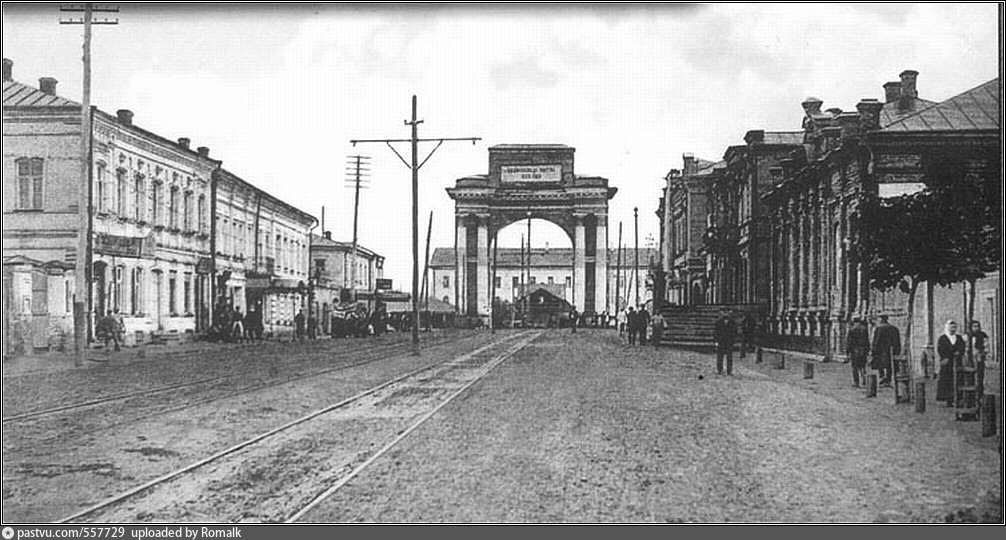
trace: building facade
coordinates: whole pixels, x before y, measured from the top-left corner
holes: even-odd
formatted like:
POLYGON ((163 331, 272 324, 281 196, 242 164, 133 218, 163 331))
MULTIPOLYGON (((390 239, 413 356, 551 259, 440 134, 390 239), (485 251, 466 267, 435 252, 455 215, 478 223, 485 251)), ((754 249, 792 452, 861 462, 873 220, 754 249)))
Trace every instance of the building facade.
POLYGON ((269 194, 225 169, 221 169, 216 176, 214 203, 214 260, 215 292, 217 305, 240 309, 246 313, 251 309, 261 312, 265 331, 272 334, 292 332, 293 320, 298 311, 306 308, 309 280, 311 231, 318 221, 313 216, 269 194))
POLYGON ((705 237, 709 224, 709 195, 712 187, 725 168, 725 161, 716 163, 696 158, 691 154, 683 154, 683 169, 671 169, 665 177, 666 183, 658 212, 661 223, 661 251, 660 258, 666 281, 666 301, 673 305, 691 305, 707 303, 706 293, 708 289, 707 252, 705 237))
MULTIPOLYGON (((979 175, 986 182, 1000 183, 1001 157, 999 84, 997 79, 939 104, 917 98, 916 71, 903 71, 900 82, 884 84, 885 102, 867 98, 859 102, 856 113, 833 109, 821 112, 821 101, 811 98, 804 102, 804 144, 773 170, 778 184, 762 198, 772 216, 772 255, 768 280, 772 305, 767 321, 768 332, 779 346, 808 350, 827 356, 845 358, 844 337, 853 318, 888 315, 893 323, 903 328, 907 326, 907 296, 899 291, 880 292, 872 290, 867 269, 855 258, 856 247, 866 232, 860 228, 860 210, 865 196, 891 197, 919 190, 940 170, 952 169, 961 174, 979 175)), ((908 336, 917 370, 924 370, 919 352, 933 346, 933 339, 946 318, 964 319, 962 285, 943 287, 927 283, 917 301, 912 336, 908 336)), ((997 275, 979 281, 980 306, 976 317, 997 341, 1000 295, 997 275)))
POLYGON ((80 183, 80 105, 56 95, 56 79, 42 78, 38 89, 12 79, 13 64, 5 58, 3 114, 3 251, 6 279, 23 285, 26 268, 32 267, 31 314, 24 311, 26 294, 23 287, 12 288, 7 319, 32 319, 32 336, 18 338, 37 347, 72 333, 73 265, 79 255, 87 258, 91 288, 86 294, 90 317, 116 310, 124 319, 127 343, 146 340, 160 333, 189 333, 207 326, 212 309, 210 298, 211 245, 210 208, 212 178, 220 164, 204 146, 194 151, 185 144, 163 138, 134 124, 132 111, 120 110, 114 116, 92 107, 92 122, 88 220, 89 250, 83 254, 77 254, 78 190, 80 183))

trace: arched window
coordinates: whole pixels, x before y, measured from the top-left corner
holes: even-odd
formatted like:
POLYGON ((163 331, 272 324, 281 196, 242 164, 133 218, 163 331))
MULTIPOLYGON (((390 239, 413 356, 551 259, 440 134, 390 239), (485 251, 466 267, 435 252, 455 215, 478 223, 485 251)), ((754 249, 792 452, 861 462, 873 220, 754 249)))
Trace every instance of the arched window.
POLYGON ((18 182, 17 186, 18 194, 18 209, 29 210, 41 210, 43 199, 43 158, 21 158, 17 160, 17 170, 18 182))

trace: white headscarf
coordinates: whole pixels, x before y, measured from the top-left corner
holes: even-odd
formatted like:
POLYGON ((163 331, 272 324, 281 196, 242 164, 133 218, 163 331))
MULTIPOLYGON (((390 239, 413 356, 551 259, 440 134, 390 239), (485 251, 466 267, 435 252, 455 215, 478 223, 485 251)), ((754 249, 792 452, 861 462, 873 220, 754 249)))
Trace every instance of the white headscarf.
POLYGON ((945 325, 944 334, 948 339, 952 346, 962 337, 958 334, 950 334, 950 326, 958 324, 953 320, 948 320, 945 325))

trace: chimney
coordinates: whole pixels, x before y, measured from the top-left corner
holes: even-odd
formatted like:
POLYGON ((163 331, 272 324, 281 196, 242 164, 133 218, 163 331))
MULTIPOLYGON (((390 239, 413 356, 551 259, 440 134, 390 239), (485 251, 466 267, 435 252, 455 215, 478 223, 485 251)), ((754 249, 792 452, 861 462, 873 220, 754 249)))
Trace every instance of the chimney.
POLYGON ((744 141, 749 145, 757 144, 764 142, 764 130, 749 130, 744 137, 744 141))
POLYGON ((331 231, 324 231, 323 235, 326 240, 332 240, 332 235, 331 231))
POLYGON ((191 139, 186 137, 182 137, 177 139, 178 145, 185 149, 190 149, 190 147, 191 139))
POLYGON ((880 114, 883 104, 875 99, 862 99, 857 105, 857 110, 859 114, 861 125, 864 130, 873 130, 879 128, 880 118, 880 114))
POLYGON ((201 146, 197 148, 197 153, 202 157, 207 158, 209 155, 209 148, 204 146, 201 146))
POLYGON ((121 109, 116 111, 118 122, 124 125, 130 126, 132 125, 133 117, 134 116, 133 112, 127 109, 121 109))
MULTIPOLYGON (((39 79, 39 89, 44 93, 52 96, 56 95, 56 87, 58 82, 57 79, 50 77, 43 77, 39 79)), ((5 78, 6 81, 6 75, 5 78)))
POLYGON ((823 101, 817 98, 813 97, 808 97, 801 104, 804 110, 806 115, 819 114, 820 112, 823 101))
POLYGON ((901 95, 901 81, 893 81, 892 82, 888 82, 883 85, 885 96, 885 103, 891 103, 899 99, 901 95))
POLYGON ((690 175, 695 173, 697 169, 695 159, 693 154, 689 153, 685 153, 682 155, 683 165, 683 175, 690 175))
POLYGON ((912 70, 905 70, 900 74, 901 82, 901 92, 898 109, 904 111, 911 109, 913 100, 918 97, 916 81, 919 72, 912 70))
POLYGON ((3 81, 12 81, 12 73, 13 61, 7 58, 3 58, 3 81))

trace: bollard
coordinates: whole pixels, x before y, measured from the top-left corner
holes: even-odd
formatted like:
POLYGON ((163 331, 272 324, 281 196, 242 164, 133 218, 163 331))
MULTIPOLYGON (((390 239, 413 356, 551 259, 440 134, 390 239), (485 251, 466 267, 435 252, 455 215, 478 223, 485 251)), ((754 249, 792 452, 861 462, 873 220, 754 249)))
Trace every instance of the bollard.
POLYGON ((871 374, 867 376, 867 393, 865 397, 872 398, 877 396, 877 374, 871 374))
POLYGON ((810 361, 804 361, 804 379, 813 379, 814 375, 814 364, 810 361))
POLYGON ((982 433, 983 437, 990 437, 995 435, 997 430, 996 417, 997 412, 995 395, 984 395, 982 401, 981 413, 982 423, 982 433))
POLYGON ((916 412, 920 413, 924 413, 926 409, 925 392, 925 381, 917 381, 915 387, 915 408, 916 412))
POLYGON ((762 363, 763 359, 763 352, 761 347, 759 346, 760 347, 756 347, 755 356, 756 356, 755 363, 762 363))
POLYGON ((785 364, 785 357, 784 353, 778 352, 774 368, 781 370, 786 369, 785 364))

